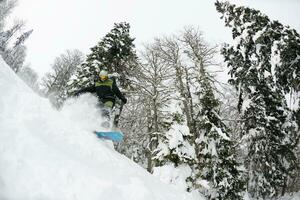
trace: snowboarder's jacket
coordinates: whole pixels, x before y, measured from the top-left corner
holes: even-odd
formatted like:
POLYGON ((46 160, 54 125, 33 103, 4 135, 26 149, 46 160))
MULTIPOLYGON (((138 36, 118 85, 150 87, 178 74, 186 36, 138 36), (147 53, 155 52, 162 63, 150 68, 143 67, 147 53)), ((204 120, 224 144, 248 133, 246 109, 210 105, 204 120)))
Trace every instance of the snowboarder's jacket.
POLYGON ((100 101, 105 104, 105 103, 109 101, 113 102, 113 106, 115 104, 116 96, 120 99, 121 99, 124 104, 128 101, 120 91, 116 84, 116 81, 113 79, 108 78, 107 80, 103 81, 100 80, 100 79, 92 86, 85 88, 82 89, 77 92, 76 95, 78 95, 82 93, 90 92, 91 93, 95 93, 100 101))

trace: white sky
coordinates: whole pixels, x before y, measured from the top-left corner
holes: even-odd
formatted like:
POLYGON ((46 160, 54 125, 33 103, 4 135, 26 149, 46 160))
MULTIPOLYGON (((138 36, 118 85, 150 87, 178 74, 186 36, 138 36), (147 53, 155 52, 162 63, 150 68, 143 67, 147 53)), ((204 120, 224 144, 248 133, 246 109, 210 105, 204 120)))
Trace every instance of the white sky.
MULTIPOLYGON (((186 25, 190 25, 201 28, 207 40, 215 43, 220 42, 229 42, 231 38, 230 30, 224 27, 224 23, 217 12, 214 5, 215 0, 83 0, 18 0, 19 4, 11 18, 12 21, 15 17, 26 20, 27 29, 34 29, 33 33, 27 41, 26 46, 28 47, 26 63, 30 64, 33 69, 37 71, 40 76, 49 71, 56 56, 57 57, 68 49, 78 49, 87 55, 90 51, 88 50, 92 47, 113 28, 113 24, 125 21, 130 23, 131 27, 131 36, 136 38, 135 42, 137 49, 140 49, 143 43, 149 43, 156 37, 162 35, 167 35, 181 31, 186 25)), ((268 15, 271 19, 275 19, 300 31, 300 0, 229 0, 240 5, 249 6, 259 10, 268 15)))

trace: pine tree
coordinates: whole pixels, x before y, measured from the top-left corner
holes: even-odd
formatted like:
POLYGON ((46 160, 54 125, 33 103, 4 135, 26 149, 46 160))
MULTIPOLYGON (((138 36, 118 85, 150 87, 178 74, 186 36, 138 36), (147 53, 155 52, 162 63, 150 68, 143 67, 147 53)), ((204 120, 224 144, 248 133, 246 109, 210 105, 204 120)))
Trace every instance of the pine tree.
POLYGON ((241 164, 237 162, 235 143, 234 141, 230 139, 229 130, 222 121, 219 115, 218 108, 219 110, 220 105, 219 101, 215 98, 211 85, 207 78, 202 76, 202 79, 200 83, 199 100, 199 105, 201 106, 197 125, 199 133, 196 143, 200 146, 200 150, 198 156, 199 161, 198 168, 200 172, 199 176, 203 179, 209 181, 211 188, 206 192, 209 199, 229 200, 234 199, 243 199, 243 193, 245 190, 245 182, 241 168, 241 164))
POLYGON ((168 183, 173 184, 182 189, 188 191, 192 191, 193 187, 193 177, 195 176, 193 167, 195 163, 196 159, 195 149, 194 144, 190 142, 192 137, 191 133, 182 114, 180 114, 180 109, 173 113, 173 117, 171 120, 171 124, 166 132, 156 132, 157 146, 153 152, 153 156, 152 158, 156 164, 153 170, 154 175, 160 176, 164 177, 164 175, 170 173, 172 174, 167 181, 168 183))
POLYGON ((70 93, 79 89, 93 84, 97 76, 101 69, 105 69, 112 73, 116 73, 118 77, 121 87, 128 87, 130 82, 130 78, 134 75, 134 69, 136 66, 137 57, 134 49, 135 47, 134 42, 133 44, 134 39, 130 37, 130 25, 125 22, 121 23, 115 23, 114 28, 107 34, 105 36, 97 45, 91 48, 91 53, 87 56, 86 60, 76 71, 75 75, 70 83, 70 93))
POLYGON ((226 2, 224 3, 217 2, 216 5, 218 12, 222 13, 226 26, 231 27, 233 37, 238 44, 234 46, 227 45, 223 48, 222 53, 230 70, 231 79, 229 81, 239 92, 239 102, 238 107, 242 114, 242 126, 241 135, 248 140, 248 153, 246 162, 246 166, 248 171, 248 189, 253 196, 257 198, 267 198, 280 195, 280 188, 282 193, 285 193, 287 179, 292 174, 296 167, 294 150, 297 144, 299 131, 297 128, 295 116, 288 107, 284 93, 299 82, 294 78, 299 77, 299 60, 295 54, 299 49, 299 38, 295 31, 283 26, 278 21, 271 21, 267 16, 260 13, 259 11, 243 7, 237 7, 226 2), (287 54, 289 45, 284 45, 283 40, 290 41, 291 55, 287 54), (292 68, 293 76, 286 72, 290 69, 285 68, 289 63, 292 68), (296 35, 297 40, 289 40, 289 38, 295 38, 296 35), (282 59, 283 54, 289 58, 282 59), (287 83, 287 77, 292 81, 287 83), (289 37, 286 33, 293 33, 289 37), (291 65, 292 60, 295 64, 291 65))
POLYGON ((191 27, 185 29, 182 38, 184 49, 184 53, 193 65, 186 65, 183 69, 186 88, 186 95, 189 100, 191 121, 190 126, 196 153, 195 174, 193 182, 194 189, 202 188, 198 183, 202 178, 209 182, 211 189, 206 192, 207 196, 211 199, 242 199, 242 195, 244 190, 244 181, 242 178, 242 173, 239 169, 241 164, 236 161, 236 142, 230 138, 230 132, 221 119, 219 115, 220 104, 214 94, 219 91, 215 86, 216 80, 212 72, 208 71, 218 64, 213 60, 217 52, 216 47, 208 44, 203 38, 202 33, 198 30, 191 27))

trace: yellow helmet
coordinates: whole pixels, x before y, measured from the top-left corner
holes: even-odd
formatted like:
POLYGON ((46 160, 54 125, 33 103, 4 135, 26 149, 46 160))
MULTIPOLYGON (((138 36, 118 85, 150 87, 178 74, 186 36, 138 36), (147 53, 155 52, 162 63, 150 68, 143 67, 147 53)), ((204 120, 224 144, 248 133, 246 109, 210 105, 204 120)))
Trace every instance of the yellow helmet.
POLYGON ((108 78, 108 72, 105 70, 101 70, 99 74, 100 80, 103 81, 107 80, 108 78))

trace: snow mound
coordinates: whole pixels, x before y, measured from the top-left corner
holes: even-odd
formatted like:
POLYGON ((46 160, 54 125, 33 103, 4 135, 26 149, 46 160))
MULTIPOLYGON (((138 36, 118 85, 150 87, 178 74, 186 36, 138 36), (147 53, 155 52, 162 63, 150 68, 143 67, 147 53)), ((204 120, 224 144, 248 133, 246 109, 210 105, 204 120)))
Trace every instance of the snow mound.
POLYGON ((179 192, 170 186, 162 183, 135 163, 115 151, 110 142, 97 139, 92 131, 98 129, 102 120, 96 105, 97 99, 90 95, 84 95, 77 99, 70 99, 60 111, 53 109, 47 99, 37 96, 5 63, 0 57, 0 89, 1 93, 0 102, 0 199, 7 200, 98 200, 127 200, 182 200, 193 199, 188 193, 179 192))

